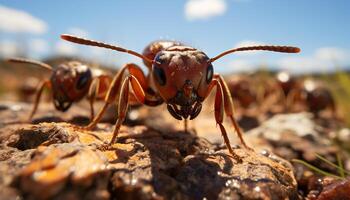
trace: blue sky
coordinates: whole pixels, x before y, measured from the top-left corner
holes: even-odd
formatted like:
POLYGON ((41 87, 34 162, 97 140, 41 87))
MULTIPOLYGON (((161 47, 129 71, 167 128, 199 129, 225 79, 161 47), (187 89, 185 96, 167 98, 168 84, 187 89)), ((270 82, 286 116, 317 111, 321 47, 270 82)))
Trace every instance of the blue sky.
POLYGON ((99 1, 85 0, 69 1, 52 1, 42 0, 30 1, 16 0, 6 1, 0 0, 0 53, 3 57, 18 53, 19 50, 25 51, 31 57, 40 58, 57 53, 62 54, 82 55, 90 58, 95 57, 99 60, 118 66, 126 62, 135 62, 140 63, 139 59, 123 54, 100 49, 67 44, 59 39, 59 35, 63 33, 79 34, 94 39, 120 45, 140 52, 150 42, 157 39, 173 39, 178 40, 202 50, 212 57, 224 50, 241 45, 260 44, 292 45, 299 46, 302 50, 301 54, 291 55, 272 53, 251 53, 230 55, 215 63, 216 71, 223 72, 248 71, 262 65, 274 68, 286 69, 296 73, 314 71, 322 72, 331 70, 337 67, 350 66, 350 24, 350 0, 295 0, 291 1, 277 0, 190 0, 168 1, 155 0, 145 1, 139 0, 117 1, 99 1), (17 21, 2 25, 5 20, 16 20, 16 11, 24 12, 39 22, 31 27, 24 28, 31 22, 25 23, 25 17, 19 18, 23 23, 17 21), (5 48, 12 45, 17 45, 13 52, 6 52, 5 48), (6 11, 10 10, 9 14, 1 17, 1 9, 6 11), (20 23, 11 29, 7 27, 16 23, 20 23))

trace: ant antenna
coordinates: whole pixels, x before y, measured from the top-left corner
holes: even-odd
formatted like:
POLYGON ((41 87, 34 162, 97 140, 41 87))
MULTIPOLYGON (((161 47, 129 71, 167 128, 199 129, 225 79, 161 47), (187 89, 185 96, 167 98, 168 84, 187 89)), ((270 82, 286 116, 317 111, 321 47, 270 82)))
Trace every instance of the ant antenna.
POLYGON ((61 37, 63 39, 74 43, 87 45, 100 47, 110 49, 117 51, 124 52, 138 57, 150 63, 154 63, 154 61, 150 59, 145 56, 134 51, 130 50, 120 47, 108 44, 101 42, 91 40, 71 35, 66 34, 62 34, 61 37))
POLYGON ((17 63, 26 64, 30 64, 42 67, 47 69, 51 71, 52 71, 52 67, 49 65, 45 63, 42 63, 42 62, 29 59, 23 58, 11 58, 7 60, 8 62, 17 63))
POLYGON ((224 52, 210 59, 209 62, 213 62, 222 57, 228 54, 240 51, 246 51, 257 50, 270 51, 286 53, 299 53, 301 48, 289 46, 251 46, 249 47, 243 47, 231 49, 224 52))

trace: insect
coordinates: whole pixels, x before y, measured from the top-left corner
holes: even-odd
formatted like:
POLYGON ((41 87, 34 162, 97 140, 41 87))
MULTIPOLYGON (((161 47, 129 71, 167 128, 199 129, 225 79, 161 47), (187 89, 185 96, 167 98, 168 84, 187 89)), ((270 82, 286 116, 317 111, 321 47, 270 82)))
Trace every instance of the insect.
POLYGON ((307 108, 307 110, 315 114, 316 117, 318 117, 321 111, 327 109, 327 108, 331 110, 333 117, 337 117, 335 101, 330 91, 320 82, 313 80, 307 79, 299 82, 296 87, 291 90, 287 98, 288 106, 289 108, 296 103, 300 103, 304 104, 307 108))
POLYGON ((33 77, 29 77, 24 80, 23 81, 19 86, 18 90, 18 94, 20 101, 24 101, 29 102, 31 101, 31 97, 35 95, 36 91, 36 88, 40 81, 38 78, 33 77))
POLYGON ((91 69, 86 65, 76 61, 65 62, 54 68, 49 65, 48 64, 33 60, 21 58, 11 58, 7 60, 14 63, 31 64, 44 68, 51 71, 51 77, 41 82, 37 89, 34 105, 28 119, 30 122, 36 112, 43 92, 45 88, 50 89, 52 92, 53 102, 56 109, 63 112, 68 110, 73 103, 82 99, 83 97, 88 96, 90 107, 91 119, 94 119, 94 110, 93 106, 95 99, 103 98, 111 81, 111 76, 99 69, 91 69))
POLYGON ((231 146, 225 129, 223 125, 224 111, 231 121, 238 135, 243 146, 250 149, 246 144, 243 138, 242 133, 234 117, 232 98, 229 89, 222 76, 218 74, 214 74, 214 69, 212 63, 224 56, 238 51, 259 50, 263 50, 290 53, 296 53, 300 51, 300 48, 285 46, 256 46, 236 48, 228 50, 210 59, 204 52, 197 49, 183 45, 177 42, 165 41, 157 41, 150 44, 146 49, 143 54, 117 46, 64 34, 60 38, 75 43, 100 47, 130 54, 140 58, 145 62, 150 74, 145 76, 142 70, 137 66, 133 64, 126 64, 114 78, 107 94, 105 106, 101 110, 95 118, 86 128, 90 130, 95 127, 102 115, 107 105, 116 101, 118 104, 118 118, 115 125, 112 138, 109 145, 113 144, 117 138, 120 127, 126 116, 128 105, 128 95, 131 90, 130 85, 136 97, 142 104, 150 106, 157 106, 165 103, 170 114, 177 120, 191 120, 197 117, 201 111, 203 102, 215 87, 216 89, 214 108, 215 118, 216 122, 220 129, 226 145, 229 151, 233 157, 239 160, 239 156, 235 154, 231 146), (123 78, 126 72, 128 72, 127 77, 123 78))
POLYGON ((291 90, 295 89, 297 86, 297 82, 295 78, 291 76, 288 72, 282 71, 276 74, 276 80, 278 85, 282 90, 285 96, 287 96, 291 90))
POLYGON ((295 89, 298 88, 298 83, 295 77, 291 76, 288 72, 284 71, 282 71, 277 73, 274 77, 270 78, 264 80, 263 92, 262 93, 259 97, 263 103, 261 107, 263 112, 271 112, 276 113, 281 112, 288 111, 289 107, 288 103, 287 98, 290 92, 295 89))
POLYGON ((253 89, 253 82, 249 77, 245 76, 234 76, 233 78, 232 76, 228 82, 228 86, 231 93, 232 97, 238 101, 240 106, 245 109, 251 106, 252 104, 257 103, 257 100, 256 93, 253 89))

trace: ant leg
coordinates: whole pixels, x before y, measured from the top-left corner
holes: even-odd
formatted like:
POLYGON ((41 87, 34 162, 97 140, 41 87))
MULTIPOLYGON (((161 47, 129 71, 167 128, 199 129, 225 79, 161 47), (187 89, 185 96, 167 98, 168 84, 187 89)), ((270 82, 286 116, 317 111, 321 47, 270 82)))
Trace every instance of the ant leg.
POLYGON ((306 101, 305 98, 304 98, 301 90, 297 88, 298 89, 292 89, 289 93, 286 98, 286 108, 287 112, 292 112, 293 110, 293 105, 302 103, 303 105, 306 101))
MULTIPOLYGON (((109 104, 113 103, 117 97, 120 92, 121 85, 124 77, 127 71, 128 71, 130 75, 136 77, 140 85, 143 89, 144 90, 149 87, 148 84, 147 79, 140 67, 134 64, 130 63, 131 64, 127 64, 117 73, 119 74, 115 75, 110 85, 106 95, 105 98, 105 103, 103 107, 99 112, 95 118, 91 121, 89 125, 85 127, 86 130, 90 130, 94 128, 101 119, 103 115, 109 104)), ((146 98, 145 103, 146 105, 155 106, 159 105, 164 102, 160 99, 155 100, 147 99, 146 98)))
POLYGON ((226 115, 229 117, 238 136, 241 142, 244 147, 250 150, 252 150, 251 148, 247 146, 243 138, 243 135, 241 130, 235 118, 234 117, 233 106, 233 102, 231 94, 227 85, 222 76, 218 74, 215 74, 214 77, 220 84, 223 89, 224 107, 226 115))
POLYGON ((105 103, 104 105, 97 115, 93 120, 91 120, 90 124, 85 127, 86 130, 91 130, 96 127, 97 124, 101 119, 109 104, 113 103, 115 100, 120 90, 120 87, 124 76, 127 70, 128 72, 134 76, 139 78, 141 85, 144 86, 146 85, 146 79, 142 71, 137 65, 130 63, 124 66, 114 77, 109 88, 107 93, 105 97, 105 103))
POLYGON ((112 138, 109 144, 111 145, 115 143, 117 137, 122 123, 124 122, 129 105, 128 106, 129 100, 129 95, 130 91, 129 88, 129 84, 131 84, 132 88, 137 99, 140 103, 145 104, 146 96, 144 90, 141 85, 139 81, 135 76, 131 75, 129 75, 129 76, 125 78, 121 87, 121 90, 118 102, 118 110, 117 115, 118 113, 118 118, 115 125, 112 138))
POLYGON ((207 95, 209 94, 214 87, 215 85, 216 87, 216 91, 214 107, 215 112, 215 118, 217 125, 219 125, 225 143, 229 151, 235 160, 236 159, 237 161, 241 161, 241 158, 235 153, 234 152, 232 148, 226 131, 222 123, 223 123, 224 113, 224 99, 223 90, 219 80, 213 79, 209 86, 209 87, 207 95))
POLYGON ((44 89, 45 88, 50 88, 51 84, 49 80, 44 80, 46 81, 41 82, 37 89, 35 100, 34 106, 28 119, 29 123, 31 121, 38 107, 38 105, 40 101, 41 96, 44 89))
POLYGON ((99 77, 95 78, 94 78, 89 88, 88 96, 90 107, 90 122, 93 121, 94 117, 94 109, 93 105, 97 95, 98 95, 99 91, 99 86, 100 82, 99 77))
POLYGON ((92 122, 94 118, 94 109, 93 105, 96 99, 105 97, 108 89, 111 84, 111 79, 113 78, 107 75, 101 75, 96 77, 95 77, 90 85, 88 93, 88 98, 90 105, 90 109, 91 115, 90 122, 92 122))

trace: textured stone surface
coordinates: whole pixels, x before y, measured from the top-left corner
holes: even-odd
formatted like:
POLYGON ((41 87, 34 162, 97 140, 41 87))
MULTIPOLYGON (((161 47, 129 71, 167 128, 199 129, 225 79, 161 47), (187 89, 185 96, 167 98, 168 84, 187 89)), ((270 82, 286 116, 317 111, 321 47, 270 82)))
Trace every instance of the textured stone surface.
POLYGON ((10 189, 13 189, 13 193, 28 199, 60 199, 64 198, 79 199, 107 199, 111 198, 150 199, 164 198, 187 199, 201 199, 205 197, 209 199, 244 199, 248 198, 255 199, 267 198, 276 199, 286 198, 297 199, 297 185, 290 163, 274 155, 265 155, 238 148, 234 151, 243 158, 243 162, 239 163, 230 157, 224 147, 211 144, 206 140, 185 132, 161 132, 142 126, 130 128, 123 126, 117 143, 109 151, 101 151, 95 148, 111 138, 112 125, 100 124, 97 130, 90 132, 81 130, 66 123, 42 123, 37 125, 24 124, 20 125, 9 125, 4 128, 11 133, 2 139, 3 149, 1 165, 11 168, 13 172, 6 172, 6 181, 2 181, 3 185, 10 189))
MULTIPOLYGON (((190 133, 183 133, 183 124, 167 118, 167 113, 156 116, 145 109, 131 111, 128 126, 122 126, 117 142, 109 151, 100 151, 97 147, 110 140, 113 126, 109 124, 101 124, 93 131, 85 131, 62 121, 74 121, 79 124, 87 119, 88 112, 80 112, 81 108, 78 106, 64 114, 51 110, 45 113, 45 103, 35 119, 38 124, 15 123, 28 113, 31 107, 26 104, 1 104, 0 109, 0 173, 1 171, 0 184, 1 199, 15 199, 19 197, 28 199, 172 199, 295 199, 306 197, 320 198, 326 195, 335 195, 337 190, 343 191, 347 184, 341 184, 331 187, 322 183, 320 187, 319 180, 325 180, 322 176, 297 163, 288 163, 293 159, 301 159, 335 175, 338 171, 316 158, 316 153, 335 163, 336 153, 340 152, 340 148, 333 144, 329 138, 341 134, 315 121, 311 115, 306 113, 276 115, 263 123, 257 128, 245 133, 245 139, 258 153, 245 150, 236 145, 234 151, 243 158, 243 162, 239 163, 230 157, 222 141, 221 135, 215 124, 212 114, 204 110, 202 116, 190 124, 190 133), (42 121, 49 121, 46 123, 38 123, 42 121)), ((239 143, 234 139, 230 125, 226 124, 232 144, 239 143)))
MULTIPOLYGON (((317 155, 321 156, 331 162, 337 165, 337 154, 342 157, 342 162, 345 163, 345 169, 349 170, 350 168, 348 154, 338 145, 334 142, 335 140, 330 139, 331 135, 338 135, 340 134, 326 127, 314 120, 313 116, 309 113, 297 113, 295 114, 283 114, 277 115, 266 121, 259 127, 247 133, 251 139, 252 143, 257 144, 258 148, 264 148, 266 153, 272 152, 290 161, 297 159, 304 161, 320 169, 338 176, 339 174, 338 170, 334 167, 319 159, 317 155)), ((319 190, 319 187, 314 185, 320 185, 323 187, 323 182, 320 184, 320 180, 323 180, 323 176, 311 170, 303 164, 292 162, 294 169, 294 173, 298 183, 298 190, 305 196, 315 196, 314 192, 319 190)))

